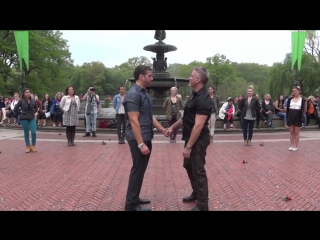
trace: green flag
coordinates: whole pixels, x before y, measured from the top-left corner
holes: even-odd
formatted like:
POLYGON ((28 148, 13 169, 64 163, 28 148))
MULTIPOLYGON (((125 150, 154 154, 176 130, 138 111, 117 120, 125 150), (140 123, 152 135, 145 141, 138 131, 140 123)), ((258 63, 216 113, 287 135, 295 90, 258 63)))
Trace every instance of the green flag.
POLYGON ((300 72, 303 52, 306 36, 306 31, 292 31, 292 69, 293 69, 296 62, 298 62, 298 69, 300 72))
POLYGON ((24 61, 26 65, 26 69, 29 70, 29 31, 14 31, 15 38, 17 46, 18 53, 20 66, 20 69, 23 70, 23 61, 24 61))

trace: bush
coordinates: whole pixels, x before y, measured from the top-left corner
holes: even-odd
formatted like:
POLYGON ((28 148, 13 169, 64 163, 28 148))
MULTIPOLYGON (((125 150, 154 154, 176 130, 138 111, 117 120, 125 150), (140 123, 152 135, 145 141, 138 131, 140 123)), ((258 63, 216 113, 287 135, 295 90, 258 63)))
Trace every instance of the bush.
POLYGON ((105 99, 104 103, 100 106, 103 108, 109 108, 109 103, 111 102, 107 99, 105 99))

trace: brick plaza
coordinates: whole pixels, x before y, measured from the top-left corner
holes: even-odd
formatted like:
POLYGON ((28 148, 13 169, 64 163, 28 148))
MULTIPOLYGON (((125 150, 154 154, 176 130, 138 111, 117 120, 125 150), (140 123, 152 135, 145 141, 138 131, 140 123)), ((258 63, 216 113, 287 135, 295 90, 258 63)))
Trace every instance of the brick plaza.
MULTIPOLYGON (((64 127, 54 132, 37 132, 37 153, 25 153, 25 146, 22 130, 12 130, 1 128, 0 133, 0 210, 5 211, 114 211, 123 211, 128 178, 132 162, 128 144, 119 145, 115 134, 99 134, 97 138, 82 138, 83 133, 77 133, 75 147, 68 147, 65 138, 64 127)), ((209 183, 209 206, 211 211, 255 211, 320 210, 320 165, 319 130, 312 131, 302 131, 299 147, 297 152, 288 151, 289 143, 289 132, 255 133, 252 142, 252 146, 243 146, 242 135, 238 133, 230 134, 217 134, 208 149, 206 166, 209 183), (284 201, 285 196, 290 196, 292 201, 284 201)), ((155 211, 186 211, 193 207, 196 203, 183 203, 182 198, 190 194, 191 190, 186 172, 182 166, 182 156, 183 142, 169 143, 168 139, 160 135, 156 135, 153 144, 153 148, 151 157, 140 196, 151 200, 150 208, 155 211)))

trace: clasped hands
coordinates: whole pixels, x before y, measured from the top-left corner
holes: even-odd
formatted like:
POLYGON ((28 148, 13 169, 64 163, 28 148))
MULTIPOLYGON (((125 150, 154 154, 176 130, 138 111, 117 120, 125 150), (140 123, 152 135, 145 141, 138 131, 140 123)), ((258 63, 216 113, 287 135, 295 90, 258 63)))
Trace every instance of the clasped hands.
POLYGON ((165 137, 169 137, 173 130, 170 128, 166 128, 168 129, 164 129, 163 128, 162 133, 165 137))

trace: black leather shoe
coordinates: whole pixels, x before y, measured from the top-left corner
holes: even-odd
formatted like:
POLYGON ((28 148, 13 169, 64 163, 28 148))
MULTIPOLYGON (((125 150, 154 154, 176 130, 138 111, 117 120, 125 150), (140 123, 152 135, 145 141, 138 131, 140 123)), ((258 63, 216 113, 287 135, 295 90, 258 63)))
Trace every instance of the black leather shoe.
POLYGON ((197 206, 196 206, 189 211, 208 211, 208 209, 206 208, 201 208, 197 206))
POLYGON ((147 199, 143 199, 139 198, 138 202, 141 204, 149 204, 151 201, 147 199))
POLYGON ((135 207, 137 208, 131 209, 126 208, 125 211, 151 211, 151 209, 149 208, 144 207, 140 206, 135 207))
POLYGON ((192 202, 196 201, 196 197, 193 195, 186 197, 183 198, 183 202, 192 202))

